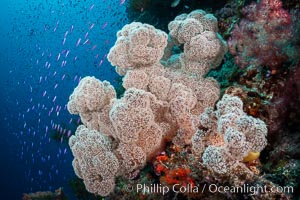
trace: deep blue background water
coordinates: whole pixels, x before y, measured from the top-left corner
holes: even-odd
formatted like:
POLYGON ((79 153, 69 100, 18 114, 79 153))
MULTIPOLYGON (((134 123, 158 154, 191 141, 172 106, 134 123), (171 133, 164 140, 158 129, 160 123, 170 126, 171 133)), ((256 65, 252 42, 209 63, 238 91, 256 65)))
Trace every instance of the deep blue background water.
POLYGON ((122 28, 127 22, 125 10, 126 2, 122 4, 117 0, 99 0, 95 1, 89 0, 84 1, 74 0, 37 0, 33 1, 25 0, 0 0, 0 17, 0 98, 1 102, 0 111, 1 120, 0 147, 1 162, 0 171, 0 183, 1 199, 21 199, 23 193, 48 190, 54 190, 62 186, 69 195, 68 179, 75 177, 71 163, 73 157, 66 141, 57 141, 49 139, 50 134, 55 132, 54 128, 62 127, 60 133, 66 135, 69 130, 73 133, 79 116, 71 116, 65 108, 69 96, 77 85, 80 78, 88 75, 97 77, 102 80, 109 80, 112 84, 116 84, 116 74, 113 68, 106 59, 106 55, 116 39, 116 32, 122 28), (81 38, 80 44, 76 47, 77 40, 81 38), (64 36, 66 40, 63 45, 64 36))

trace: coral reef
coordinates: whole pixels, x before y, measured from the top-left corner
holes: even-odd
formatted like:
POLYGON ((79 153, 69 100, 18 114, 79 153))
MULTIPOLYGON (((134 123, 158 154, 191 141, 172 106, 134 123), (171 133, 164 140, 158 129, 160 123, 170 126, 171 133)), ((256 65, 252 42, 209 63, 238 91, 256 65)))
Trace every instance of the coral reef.
POLYGON ((286 193, 284 199, 288 198, 295 199, 298 195, 297 191, 299 187, 296 177, 299 176, 298 167, 298 163, 297 142, 299 142, 299 113, 299 63, 287 65, 277 70, 277 73, 272 74, 270 70, 266 68, 249 67, 245 69, 240 69, 233 63, 230 54, 225 56, 229 58, 223 66, 209 73, 209 76, 215 77, 219 82, 224 93, 240 97, 244 102, 243 110, 249 115, 260 118, 267 124, 268 130, 268 145, 261 153, 260 158, 261 164, 247 164, 253 172, 258 171, 259 178, 255 178, 259 184, 264 184, 267 180, 282 187, 289 186, 293 186, 294 192, 286 193), (252 170, 255 166, 255 171, 252 170))
MULTIPOLYGON (((79 114, 83 123, 69 141, 74 157, 73 166, 76 173, 90 192, 113 199, 275 199, 289 199, 296 195, 285 191, 271 193, 265 192, 252 194, 251 190, 243 193, 213 193, 204 186, 211 184, 227 187, 236 186, 263 187, 293 186, 295 191, 298 187, 299 161, 297 147, 297 126, 299 115, 299 65, 295 57, 298 26, 290 26, 295 23, 296 11, 284 11, 279 0, 263 0, 258 3, 253 3, 243 8, 245 1, 228 1, 228 6, 218 14, 222 21, 202 10, 196 10, 188 14, 180 14, 168 25, 169 35, 151 25, 134 22, 125 26, 117 34, 117 41, 108 54, 108 60, 116 67, 116 71, 123 79, 118 93, 107 81, 100 81, 93 77, 84 77, 70 97, 67 109, 73 114, 79 114), (169 188, 189 188, 193 191, 169 192, 163 195, 159 192, 136 191, 137 184, 148 185, 158 185, 169 188), (227 53, 227 46, 221 35, 229 37, 230 53, 227 53), (243 18, 238 24, 234 25, 242 14, 243 18), (258 48, 259 41, 263 41, 262 48, 258 48), (108 181, 108 187, 100 187, 108 181), (281 14, 278 21, 273 17, 281 14), (288 133, 283 127, 290 129, 288 133), (197 188, 204 189, 197 192, 197 188), (221 95, 221 100, 216 104, 221 95)), ((140 9, 148 10, 155 1, 131 1, 140 9)), ((177 10, 185 1, 174 2, 177 10)), ((161 4, 168 4, 172 2, 165 1, 161 4)), ((285 6, 292 5, 285 2, 285 6)))
POLYGON ((163 66, 160 62, 167 44, 168 35, 150 25, 134 22, 125 26, 117 34, 117 41, 108 54, 108 59, 116 68, 117 73, 123 76, 123 86, 126 90, 124 94, 120 99, 116 99, 116 93, 113 87, 106 81, 101 82, 93 77, 84 77, 69 98, 68 109, 71 114, 79 114, 84 125, 79 126, 74 136, 70 138, 69 143, 74 156, 73 166, 77 176, 83 179, 87 190, 105 197, 114 190, 115 183, 114 179, 118 176, 136 177, 140 170, 164 147, 166 141, 170 141, 183 146, 191 143, 191 139, 197 128, 197 117, 207 106, 213 106, 219 97, 219 88, 216 82, 210 78, 206 79, 202 76, 207 73, 209 68, 214 67, 220 63, 227 49, 225 43, 217 33, 217 22, 215 18, 201 10, 197 10, 187 15, 179 16, 180 22, 177 17, 174 22, 170 24, 170 35, 175 38, 174 32, 178 31, 178 38, 184 35, 179 32, 186 31, 191 32, 190 37, 184 40, 184 50, 180 55, 187 58, 184 64, 178 61, 175 68, 171 65, 163 66), (201 28, 193 34, 195 20, 201 28), (190 70, 187 66, 190 61, 194 68, 190 70), (205 62, 201 63, 197 56, 204 54, 201 58, 205 62), (180 31, 183 22, 186 26, 180 31), (185 20, 182 16, 189 16, 185 20))
POLYGON ((235 96, 239 96, 243 101, 245 105, 243 110, 249 115, 262 119, 268 126, 269 133, 268 136, 268 140, 272 143, 277 139, 278 134, 282 132, 282 128, 291 126, 296 123, 297 118, 299 118, 299 97, 299 72, 299 62, 291 65, 283 65, 274 75, 269 69, 265 68, 250 67, 243 69, 241 69, 233 63, 233 58, 229 55, 226 55, 227 61, 222 67, 212 71, 207 75, 215 78, 220 84, 222 93, 230 94, 235 96))

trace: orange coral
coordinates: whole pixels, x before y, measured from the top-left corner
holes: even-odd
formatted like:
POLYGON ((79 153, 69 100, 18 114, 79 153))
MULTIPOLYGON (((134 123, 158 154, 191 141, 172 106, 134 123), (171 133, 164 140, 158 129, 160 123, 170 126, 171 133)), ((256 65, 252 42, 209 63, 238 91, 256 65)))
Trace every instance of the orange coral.
MULTIPOLYGON (((160 181, 162 184, 171 186, 172 185, 178 184, 178 186, 182 186, 187 187, 185 186, 193 187, 195 186, 195 182, 194 178, 191 177, 191 169, 189 168, 182 167, 176 168, 173 164, 174 158, 172 158, 172 156, 168 157, 164 151, 162 154, 158 155, 155 159, 154 164, 154 171, 156 175, 160 176, 160 181)), ((175 148, 171 148, 177 146, 173 145, 170 149, 178 151, 179 149, 175 148)))
POLYGON ((169 160, 167 159, 169 158, 165 155, 161 155, 159 156, 158 157, 157 155, 156 160, 160 162, 165 161, 169 160))
POLYGON ((157 174, 161 174, 161 173, 166 171, 166 169, 163 165, 159 164, 155 167, 155 173, 157 174))

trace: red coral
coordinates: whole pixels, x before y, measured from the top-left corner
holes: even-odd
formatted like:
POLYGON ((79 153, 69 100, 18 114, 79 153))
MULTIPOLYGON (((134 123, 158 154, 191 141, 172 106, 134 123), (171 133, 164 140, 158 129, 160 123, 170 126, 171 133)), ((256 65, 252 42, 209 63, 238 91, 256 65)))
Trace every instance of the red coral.
POLYGON ((229 51, 234 55, 236 64, 242 67, 246 67, 250 65, 256 65, 254 66, 265 65, 272 69, 280 67, 283 62, 287 61, 290 57, 290 52, 294 50, 289 45, 293 39, 292 16, 287 11, 282 8, 282 4, 280 0, 261 0, 259 4, 254 3, 245 7, 242 11, 244 18, 234 28, 228 41, 229 51))
POLYGON ((179 184, 181 186, 187 187, 185 186, 193 187, 195 186, 195 182, 193 178, 190 176, 191 170, 188 168, 177 168, 179 169, 165 170, 165 176, 162 176, 160 179, 161 182, 166 184, 169 185, 179 184))

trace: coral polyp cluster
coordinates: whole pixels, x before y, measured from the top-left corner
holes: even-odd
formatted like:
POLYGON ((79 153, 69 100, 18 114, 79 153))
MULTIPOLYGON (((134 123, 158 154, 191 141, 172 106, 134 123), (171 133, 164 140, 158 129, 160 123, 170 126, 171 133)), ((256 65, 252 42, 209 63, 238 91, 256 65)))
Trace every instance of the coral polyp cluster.
MULTIPOLYGON (((195 155, 202 157, 203 163, 217 173, 222 174, 234 173, 236 165, 240 165, 244 158, 253 152, 261 152, 265 147, 267 143, 266 137, 268 131, 265 123, 259 119, 247 115, 243 110, 243 103, 240 98, 225 94, 222 99, 222 100, 217 103, 217 110, 213 112, 213 108, 207 108, 204 113, 200 115, 199 119, 201 124, 199 129, 192 139, 192 147, 195 155)), ((249 156, 248 160, 252 160, 249 156)))
MULTIPOLYGON (((79 115, 83 117, 89 117, 88 120, 83 120, 83 125, 79 126, 74 136, 70 136, 69 144, 75 158, 73 162, 73 166, 77 176, 83 179, 88 191, 105 196, 109 194, 114 188, 114 180, 117 175, 126 175, 131 176, 134 172, 143 168, 147 159, 151 158, 152 154, 161 148, 163 133, 165 133, 165 126, 155 122, 155 115, 159 114, 156 109, 160 108, 155 96, 148 92, 134 88, 129 88, 121 99, 117 99, 113 98, 106 102, 110 109, 86 110, 80 109, 79 115), (106 119, 106 121, 101 120, 106 119)), ((73 107, 85 106, 85 101, 97 102, 97 96, 101 94, 99 90, 98 95, 94 96, 95 99, 81 98, 85 96, 84 91, 77 88, 71 96, 68 106, 70 113, 73 107)), ((93 82, 99 83, 100 81, 92 77, 85 77, 78 88, 89 88, 89 86, 98 84, 89 84, 93 82)), ((104 99, 106 99, 105 94, 102 94, 104 99)), ((95 88, 93 92, 98 92, 95 88)))
MULTIPOLYGON (((162 150, 166 142, 170 141, 183 146, 191 143, 191 139, 198 127, 197 116, 209 106, 213 106, 219 97, 219 87, 215 80, 203 77, 209 68, 214 67, 220 63, 227 49, 225 43, 217 33, 217 23, 215 18, 201 10, 197 10, 187 15, 183 15, 178 19, 170 23, 171 37, 177 38, 190 31, 190 37, 184 39, 184 51, 180 54, 184 62, 177 62, 176 67, 169 66, 163 66, 160 62, 167 44, 168 35, 150 25, 134 22, 126 26, 117 33, 117 41, 108 54, 108 59, 116 68, 117 73, 123 76, 123 86, 126 90, 121 98, 117 100, 115 89, 107 82, 98 80, 93 77, 87 77, 83 78, 71 96, 68 105, 68 110, 73 114, 79 114, 84 125, 78 128, 75 135, 70 138, 70 146, 75 157, 73 165, 77 175, 84 180, 87 189, 91 192, 105 196, 114 190, 114 178, 120 176, 135 177, 142 168, 158 153, 162 150), (198 31, 194 32, 194 22, 201 27, 198 31), (202 55, 203 63, 196 55, 202 55), (193 65, 193 71, 188 68, 189 64, 193 65), (175 28, 178 32, 178 36, 175 36, 175 28), (201 73, 195 73, 197 68, 201 73)), ((172 171, 166 174, 176 173, 172 171)))
POLYGON ((93 193, 97 193, 101 195, 107 195, 114 187, 114 178, 119 168, 119 163, 115 155, 111 151, 112 147, 109 138, 108 138, 94 130, 88 130, 85 126, 81 125, 76 130, 75 136, 70 137, 69 144, 73 154, 75 158, 72 163, 75 172, 78 177, 83 179, 87 190, 93 193))
POLYGON ((209 14, 202 10, 196 10, 188 14, 182 14, 176 17, 174 21, 170 22, 168 27, 170 32, 169 43, 165 51, 165 54, 163 60, 166 60, 166 65, 175 67, 179 65, 187 72, 195 75, 201 77, 206 75, 209 70, 218 66, 219 66, 223 58, 223 56, 227 51, 227 46, 225 42, 222 38, 217 32, 218 31, 217 20, 212 14, 209 14), (171 53, 176 47, 178 48, 183 44, 183 52, 176 54, 171 53))
POLYGON ((110 51, 108 58, 113 66, 117 66, 124 70, 132 68, 137 68, 143 66, 150 66, 156 63, 160 60, 163 55, 164 48, 167 44, 167 34, 157 29, 150 25, 137 22, 132 23, 124 26, 121 31, 118 31, 117 36, 117 40, 114 47, 110 51))
MULTIPOLYGON (((158 185, 176 190, 190 187, 192 191, 182 190, 181 194, 170 192, 160 198, 173 198, 179 194, 178 198, 195 199, 206 196, 215 197, 204 189, 201 194, 198 189, 208 184, 220 184, 241 187, 246 184, 253 185, 262 184, 268 187, 275 187, 275 185, 261 176, 262 164, 259 160, 260 156, 265 156, 264 150, 268 143, 268 127, 262 119, 266 119, 262 97, 259 93, 259 88, 245 91, 237 86, 229 88, 222 88, 225 93, 220 100, 220 86, 215 79, 207 77, 210 70, 218 70, 227 51, 227 44, 218 32, 218 21, 213 15, 201 10, 195 10, 188 14, 181 14, 169 23, 169 35, 151 25, 135 22, 124 26, 117 34, 117 39, 107 58, 122 78, 122 82, 125 92, 117 97, 116 90, 109 82, 90 77, 83 78, 70 97, 68 105, 69 112, 80 116, 83 123, 69 141, 74 157, 73 165, 76 175, 83 180, 84 185, 89 192, 103 196, 109 195, 113 198, 123 195, 125 199, 141 198, 146 199, 160 196, 145 190, 139 191, 140 185, 158 185), (134 191, 124 192, 129 185, 136 187, 134 191)), ((254 66, 239 78, 249 84, 253 83, 254 70, 258 71, 258 65, 264 65, 275 70, 283 60, 274 65, 269 64, 268 56, 274 56, 274 50, 280 56, 276 45, 286 45, 281 34, 274 47, 265 56, 266 48, 270 47, 278 31, 283 34, 277 27, 281 24, 288 26, 291 22, 288 13, 283 10, 280 4, 266 4, 267 1, 262 1, 258 4, 253 4, 245 8, 251 26, 248 30, 240 27, 246 26, 242 20, 239 24, 240 29, 234 28, 228 44, 237 64, 241 67, 249 65, 254 66), (262 37, 269 36, 261 49, 256 46, 257 39, 250 45, 250 39, 245 38, 250 33, 262 37), (258 20, 259 12, 267 14, 267 19, 258 20), (266 35, 256 33, 251 29, 255 26, 266 35), (273 23, 279 12, 283 19, 273 23), (263 20, 270 22, 272 26, 268 27, 263 20), (252 53, 260 50, 264 53, 252 53), (244 33, 243 38, 237 35, 244 33), (271 31, 271 34, 263 31, 271 31)), ((234 65, 232 56, 227 54, 224 66, 231 65, 232 69, 238 70, 238 66, 234 65)), ((285 196, 282 192, 271 194, 259 194, 263 198, 285 196)), ((293 30, 285 29, 287 37, 291 36, 293 30)), ((231 194, 236 198, 241 198, 241 194, 231 194)), ((234 72, 226 74, 231 76, 234 72)))

